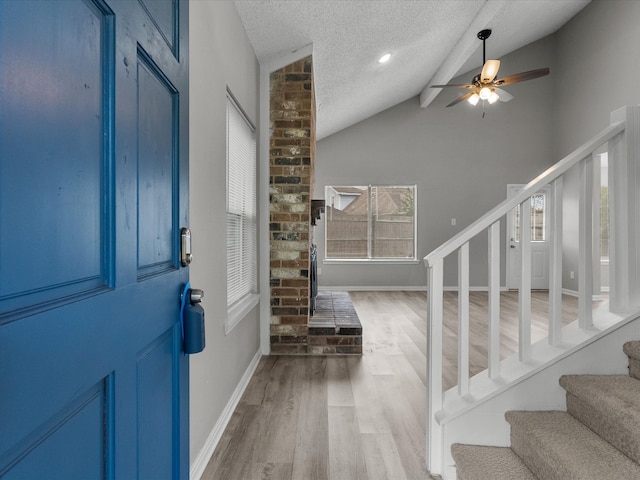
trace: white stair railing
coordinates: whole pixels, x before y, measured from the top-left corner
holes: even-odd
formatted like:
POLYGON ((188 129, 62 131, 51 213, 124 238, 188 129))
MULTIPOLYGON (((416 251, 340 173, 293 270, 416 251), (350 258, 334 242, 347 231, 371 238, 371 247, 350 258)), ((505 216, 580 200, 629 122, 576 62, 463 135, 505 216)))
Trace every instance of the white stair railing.
MULTIPOLYGON (((443 391, 443 325, 444 259, 457 251, 458 261, 458 380, 457 391, 460 396, 472 395, 469 370, 469 242, 477 236, 488 235, 488 325, 487 352, 488 378, 493 380, 500 378, 500 223, 517 206, 520 210, 520 236, 519 333, 518 354, 521 362, 530 362, 532 353, 531 328, 531 196, 549 184, 552 198, 551 204, 549 236, 549 318, 548 341, 553 346, 561 344, 562 272, 562 245, 563 177, 568 170, 578 165, 580 170, 579 216, 579 325, 583 330, 592 327, 593 259, 593 154, 605 144, 609 144, 609 166, 624 163, 614 171, 614 183, 610 186, 611 202, 620 207, 626 195, 634 196, 630 188, 637 184, 616 185, 615 172, 633 170, 640 188, 639 134, 634 135, 640 122, 640 107, 626 107, 613 113, 611 125, 529 183, 517 194, 507 199, 429 254, 423 259, 428 270, 427 401, 427 466, 431 474, 442 474, 444 457, 444 430, 438 419, 445 405, 443 391), (626 136, 625 129, 634 129, 626 136)), ((628 261, 630 256, 638 269, 638 248, 632 256, 616 245, 624 245, 624 240, 614 238, 621 223, 631 221, 636 229, 640 226, 634 216, 634 207, 640 214, 640 200, 636 200, 639 204, 622 214, 611 214, 612 256, 628 261)), ((639 282, 624 268, 618 268, 615 272, 612 258, 612 286, 626 284, 618 293, 611 292, 611 303, 617 302, 624 307, 638 299, 623 295, 639 282)), ((625 226, 624 232, 628 232, 629 226, 625 226)))

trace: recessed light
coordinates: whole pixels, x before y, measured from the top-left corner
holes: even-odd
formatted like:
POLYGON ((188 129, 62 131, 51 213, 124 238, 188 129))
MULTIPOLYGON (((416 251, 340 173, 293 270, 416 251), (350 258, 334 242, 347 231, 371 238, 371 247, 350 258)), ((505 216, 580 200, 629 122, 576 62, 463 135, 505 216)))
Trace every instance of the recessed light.
POLYGON ((381 63, 385 63, 390 59, 391 55, 390 53, 386 53, 378 59, 378 62, 381 63))

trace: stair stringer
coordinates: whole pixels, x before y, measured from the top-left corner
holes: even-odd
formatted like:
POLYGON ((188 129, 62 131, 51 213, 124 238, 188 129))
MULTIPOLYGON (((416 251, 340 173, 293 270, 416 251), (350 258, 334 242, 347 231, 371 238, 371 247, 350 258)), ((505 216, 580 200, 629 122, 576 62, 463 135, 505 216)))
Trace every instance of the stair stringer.
POLYGON ((501 376, 492 380, 488 378, 487 371, 482 372, 471 379, 470 388, 471 395, 460 397, 455 388, 445 392, 443 409, 436 416, 443 429, 443 443, 444 459, 443 480, 456 480, 455 464, 451 454, 451 445, 455 443, 500 446, 510 446, 510 428, 505 419, 505 413, 510 410, 566 410, 566 391, 559 386, 559 377, 565 374, 628 374, 628 359, 621 347, 627 340, 640 339, 640 311, 624 319, 611 320, 601 323, 593 330, 586 333, 578 329, 577 321, 563 328, 563 344, 559 347, 550 347, 545 339, 532 346, 532 362, 525 364, 519 361, 516 354, 501 362, 501 376))

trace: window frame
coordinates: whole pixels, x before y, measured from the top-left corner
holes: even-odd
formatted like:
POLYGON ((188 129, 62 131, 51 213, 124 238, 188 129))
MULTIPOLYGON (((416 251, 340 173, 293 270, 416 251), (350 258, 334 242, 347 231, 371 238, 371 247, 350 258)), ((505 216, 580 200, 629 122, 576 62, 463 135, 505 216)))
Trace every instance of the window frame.
MULTIPOLYGON (((530 238, 532 243, 542 243, 548 241, 547 234, 547 204, 548 202, 547 193, 541 191, 533 194, 530 198, 531 207, 530 238), (536 223, 535 218, 536 204, 536 197, 542 197, 542 222, 541 226, 542 238, 538 238, 536 235, 536 223)), ((513 211, 513 220, 511 236, 515 243, 520 243, 520 208, 518 204, 513 211)))
POLYGON ((324 230, 325 235, 323 264, 416 264, 421 262, 417 255, 418 249, 418 198, 417 184, 396 184, 392 185, 372 184, 366 185, 325 185, 324 190, 325 201, 324 230), (413 257, 373 257, 371 253, 372 231, 372 225, 371 218, 373 214, 371 206, 371 193, 373 188, 412 188, 413 196, 413 257), (328 256, 328 244, 327 237, 329 217, 329 209, 331 205, 328 195, 329 189, 363 189, 367 194, 367 215, 368 219, 367 234, 367 258, 337 258, 328 256))
POLYGON ((225 323, 225 334, 230 333, 259 302, 258 277, 258 233, 257 190, 257 139, 255 126, 230 90, 227 87, 226 105, 226 197, 225 218, 227 263, 226 261, 227 312, 225 323), (250 156, 248 163, 232 166, 230 162, 234 159, 246 160, 239 157, 246 156, 247 152, 242 152, 242 155, 232 155, 230 138, 236 140, 241 136, 250 137, 251 142, 241 147, 247 148, 250 156), (230 282, 232 274, 240 278, 240 296, 230 301, 229 297, 231 286, 230 282), (238 239, 238 234, 240 239, 239 258, 232 264, 235 255, 230 255, 230 241, 238 239), (249 176, 241 174, 243 185, 232 188, 231 174, 238 175, 238 168, 242 172, 253 172, 249 176), (240 224, 234 227, 240 231, 235 237, 230 230, 232 217, 240 220, 240 224), (233 191, 243 193, 253 191, 253 198, 249 197, 249 202, 242 196, 232 197, 233 191), (233 125, 243 125, 248 127, 233 138, 233 125), (230 116, 236 116, 236 122, 230 120, 230 116), (245 238, 248 232, 249 238, 245 238))

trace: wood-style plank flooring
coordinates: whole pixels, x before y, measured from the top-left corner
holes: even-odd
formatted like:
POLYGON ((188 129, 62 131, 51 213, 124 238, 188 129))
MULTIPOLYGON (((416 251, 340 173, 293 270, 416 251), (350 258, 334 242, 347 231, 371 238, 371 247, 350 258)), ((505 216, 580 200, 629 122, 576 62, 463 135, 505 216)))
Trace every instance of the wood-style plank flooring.
MULTIPOLYGON (((203 475, 202 480, 371 480, 381 479, 406 480, 429 479, 425 465, 426 345, 426 292, 350 292, 363 327, 363 357, 277 356, 263 357, 203 475)), ((487 293, 472 292, 470 296, 471 328, 471 375, 486 368, 486 329, 487 293)), ((452 386, 456 377, 456 337, 457 293, 445 292, 444 387, 452 386)), ((501 296, 502 354, 506 356, 514 352, 517 345, 517 292, 503 292, 501 296)), ((547 292, 532 292, 532 341, 546 337, 547 292)), ((563 321, 568 322, 577 318, 577 299, 565 296, 563 300, 563 321)))

